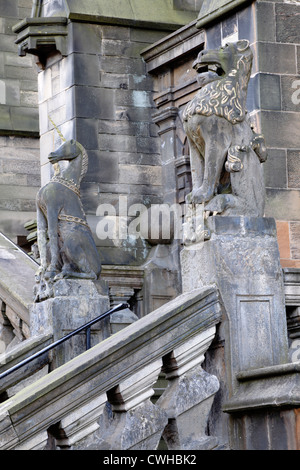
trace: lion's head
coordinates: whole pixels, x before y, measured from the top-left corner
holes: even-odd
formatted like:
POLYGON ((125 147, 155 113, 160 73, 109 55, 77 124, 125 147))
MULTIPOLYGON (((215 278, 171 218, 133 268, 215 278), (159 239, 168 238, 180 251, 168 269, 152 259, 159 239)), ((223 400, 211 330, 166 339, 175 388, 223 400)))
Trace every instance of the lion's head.
POLYGON ((195 99, 190 102, 185 112, 186 120, 190 114, 197 114, 210 115, 214 114, 227 119, 233 123, 240 122, 245 118, 246 106, 247 89, 250 76, 253 56, 248 40, 241 40, 234 43, 230 43, 216 50, 204 50, 199 53, 197 58, 193 65, 198 74, 198 82, 202 86, 195 99))

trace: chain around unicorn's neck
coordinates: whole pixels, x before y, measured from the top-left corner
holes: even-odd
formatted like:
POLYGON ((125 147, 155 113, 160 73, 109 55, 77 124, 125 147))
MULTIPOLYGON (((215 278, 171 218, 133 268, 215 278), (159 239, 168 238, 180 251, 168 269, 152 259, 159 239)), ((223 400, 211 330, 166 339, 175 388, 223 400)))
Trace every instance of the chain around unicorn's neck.
POLYGON ((80 187, 71 179, 72 180, 67 179, 60 175, 54 175, 51 179, 52 182, 57 182, 72 190, 74 192, 80 197, 80 187))

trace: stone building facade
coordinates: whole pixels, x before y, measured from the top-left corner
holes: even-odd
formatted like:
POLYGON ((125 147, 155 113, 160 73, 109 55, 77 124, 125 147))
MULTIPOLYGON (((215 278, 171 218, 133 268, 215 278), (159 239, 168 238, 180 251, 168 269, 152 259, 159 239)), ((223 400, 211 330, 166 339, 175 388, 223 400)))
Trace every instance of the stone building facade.
MULTIPOLYGON (((90 223, 96 236, 96 227, 102 215, 95 215, 99 206, 105 204, 113 205, 112 215, 117 214, 122 225, 122 213, 135 204, 151 205, 174 201, 182 202, 190 184, 188 151, 182 130, 177 131, 177 148, 171 151, 176 154, 177 187, 170 176, 169 145, 161 148, 162 122, 157 114, 167 107, 182 108, 196 88, 195 73, 190 66, 198 50, 204 47, 216 47, 226 40, 238 37, 249 39, 256 56, 248 93, 248 108, 257 126, 265 135, 270 156, 265 166, 265 178, 267 189, 266 215, 276 217, 282 267, 299 267, 299 201, 298 172, 299 140, 298 126, 299 112, 299 35, 297 25, 297 2, 248 1, 215 3, 198 1, 174 2, 163 23, 158 25, 158 16, 147 21, 148 12, 140 8, 134 21, 131 12, 124 10, 122 21, 113 9, 99 13, 95 5, 87 16, 74 1, 68 7, 72 21, 68 27, 64 22, 53 25, 60 33, 57 37, 64 43, 68 33, 67 49, 52 55, 44 70, 35 66, 35 55, 18 56, 17 33, 11 29, 19 20, 35 15, 61 18, 66 15, 64 2, 43 2, 44 11, 32 12, 32 1, 20 0, 1 4, 2 65, 1 70, 1 148, 7 149, 1 155, 1 230, 16 241, 23 243, 27 233, 23 225, 35 217, 35 195, 38 187, 49 178, 48 152, 61 140, 49 119, 49 115, 66 137, 74 133, 88 149, 90 161, 89 170, 84 182, 83 197, 90 223), (181 51, 171 57, 164 51, 164 40, 167 48, 180 36, 176 47, 182 43, 181 51), (161 55, 161 59, 149 60, 152 51, 161 55), (167 90, 172 90, 173 98, 167 97, 167 90), (41 172, 38 164, 40 145, 41 172), (197 22, 197 15, 202 5, 202 11, 197 22), (141 51, 148 50, 141 58, 141 51), (176 195, 168 196, 175 189, 176 195), (178 35, 169 32, 179 30, 178 35), (84 16, 84 22, 77 21, 84 16)), ((132 240, 101 240, 96 238, 105 264, 126 264, 141 265, 146 260, 150 250, 148 243, 140 239, 134 245, 132 240)), ((176 112, 169 118, 174 122, 176 112)))
POLYGON ((0 53, 1 58, 0 75, 0 107, 1 111, 0 126, 1 165, 0 198, 0 230, 9 237, 23 245, 26 241, 27 232, 24 227, 25 223, 35 218, 35 195, 41 183, 40 173, 39 142, 38 92, 37 81, 37 72, 32 55, 24 58, 18 56, 18 48, 15 42, 16 37, 12 29, 18 20, 30 15, 32 4, 31 0, 21 0, 10 2, 0 1, 1 30, 0 53))
POLYGON ((299 29, 297 13, 299 9, 297 2, 260 1, 228 2, 203 2, 198 20, 150 47, 143 55, 147 63, 149 73, 153 76, 159 89, 154 98, 161 117, 161 122, 166 126, 166 114, 163 109, 174 109, 169 116, 169 129, 175 132, 178 147, 172 152, 179 172, 178 191, 180 201, 189 190, 188 183, 185 189, 183 180, 188 180, 188 150, 185 146, 185 137, 178 119, 185 104, 189 101, 197 86, 196 75, 190 66, 201 48, 214 49, 229 41, 248 38, 255 56, 248 91, 247 107, 255 128, 265 136, 269 157, 264 167, 267 196, 265 215, 276 218, 277 223, 278 239, 282 266, 289 268, 299 267, 298 243, 299 239, 299 188, 298 184, 299 162, 299 113, 300 109, 299 96, 299 29))
POLYGON ((299 87, 299 47, 300 41, 297 14, 299 7, 298 2, 276 2, 258 1, 244 6, 223 20, 214 25, 211 21, 211 11, 198 21, 198 25, 206 28, 208 37, 214 42, 217 37, 224 39, 227 34, 249 39, 256 57, 256 62, 253 68, 248 99, 248 108, 256 122, 258 127, 265 136, 269 152, 269 158, 265 166, 265 177, 267 192, 266 216, 276 217, 277 223, 279 245, 283 267, 299 267, 299 184, 298 180, 299 168, 299 122, 300 118, 299 87))
MULTIPOLYGON (((174 419, 168 401, 176 383, 186 382, 187 363, 193 370, 187 374, 197 392, 190 399, 200 400, 199 382, 193 366, 204 361, 205 374, 218 378, 220 389, 214 384, 212 397, 217 392, 212 408, 200 413, 204 428, 197 437, 199 443, 209 427, 209 439, 202 440, 202 448, 299 448, 299 346, 299 190, 299 138, 300 74, 299 2, 275 0, 133 0, 129 2, 61 0, 30 1, 16 0, 7 5, 0 1, 3 66, 0 82, 1 116, 0 141, 3 149, 0 158, 1 230, 20 245, 26 232, 23 223, 35 217, 34 200, 39 185, 50 181, 53 171, 47 157, 65 139, 76 139, 86 148, 89 158, 88 171, 82 183, 82 202, 103 264, 102 279, 108 283, 111 306, 125 299, 140 320, 119 337, 109 340, 116 375, 111 377, 104 343, 73 362, 69 391, 63 368, 42 380, 34 396, 43 399, 45 421, 39 423, 33 440, 30 431, 22 429, 23 405, 31 424, 37 418, 28 398, 17 395, 17 407, 12 406, 10 418, 14 425, 2 415, 4 447, 23 445, 28 448, 41 448, 53 441, 57 447, 86 448, 99 439, 96 420, 111 420, 103 411, 107 398, 116 413, 130 411, 114 430, 126 434, 128 416, 135 416, 135 398, 141 400, 151 395, 152 379, 159 374, 162 364, 171 385, 161 401, 170 415, 168 424, 164 421, 158 433, 171 447, 174 422, 180 423, 181 414, 174 419), (182 124, 182 110, 199 89, 192 63, 203 48, 215 48, 239 39, 248 39, 255 57, 249 86, 247 108, 255 130, 265 135, 269 157, 264 167, 267 192, 265 220, 244 225, 230 221, 227 229, 230 236, 248 236, 248 246, 236 245, 237 262, 231 251, 230 239, 221 263, 210 262, 202 271, 204 250, 184 263, 182 239, 174 236, 176 226, 170 216, 170 233, 164 237, 150 208, 178 207, 180 217, 184 216, 185 196, 192 189, 188 142, 182 124), (90 368, 104 360, 103 379, 94 370, 89 372, 98 385, 91 388, 88 375, 82 380, 76 369, 90 368), (67 396, 74 391, 72 379, 76 376, 80 406, 72 408, 67 396), (63 412, 54 407, 62 382, 66 391, 63 412), (210 269, 217 281, 217 289, 206 286, 204 277, 210 269), (127 361, 128 350, 136 362, 137 374, 131 362, 118 371, 118 360, 127 361), (145 353, 144 337, 154 359, 152 366, 145 353), (276 236, 271 217, 276 219, 281 267, 279 261, 276 236), (263 246, 257 248, 253 233, 260 237, 263 246), (17 436, 12 438, 4 431, 11 427, 17 436), (230 267, 235 284, 222 267, 230 267), (204 339, 211 321, 214 330, 204 339), (75 430, 79 420, 84 434, 75 430), (205 288, 197 290, 202 281, 205 288), (136 347, 133 337, 140 341, 136 347)), ((20 341, 30 339, 30 316, 26 307, 21 317, 18 313, 19 303, 7 303, 18 296, 11 291, 8 297, 1 283, 1 310, 2 332, 9 327, 21 330, 20 341)), ((183 428, 187 434, 192 415, 189 408, 183 428)), ((214 239, 215 252, 207 254, 209 261, 218 255, 219 245, 214 239)), ((216 216, 214 220, 216 235, 224 226, 216 216)), ((8 381, 3 400, 11 393, 12 382, 8 381)), ((35 265, 30 264, 29 273, 33 283, 35 265)), ((189 400, 182 400, 178 407, 185 406, 189 400)), ((15 256, 11 266, 19 265, 15 256)), ((50 341, 43 336, 41 342, 50 341)))
POLYGON ((93 2, 87 10, 77 1, 33 2, 26 0, 15 0, 8 5, 1 3, 2 93, 0 138, 2 147, 1 158, 0 227, 4 234, 28 250, 30 246, 26 239, 29 231, 23 226, 35 219, 35 197, 39 187, 50 179, 52 170, 47 158, 49 153, 60 144, 62 138, 76 138, 87 149, 89 157, 88 171, 82 183, 82 201, 103 265, 102 277, 108 282, 113 305, 121 299, 128 300, 139 317, 181 293, 180 261, 181 239, 172 240, 171 221, 169 237, 151 236, 152 221, 148 212, 140 219, 141 212, 152 207, 181 207, 180 214, 184 214, 185 197, 191 188, 189 150, 181 116, 184 106, 194 95, 198 86, 192 64, 199 51, 205 48, 216 48, 230 40, 248 39, 255 56, 248 92, 247 108, 256 130, 265 135, 269 156, 264 166, 267 197, 265 215, 276 219, 281 262, 283 269, 299 268, 299 190, 298 186, 299 124, 299 35, 297 25, 297 2, 249 1, 157 1, 156 9, 137 1, 117 11, 113 3, 93 2), (141 233, 140 221, 148 221, 147 233, 141 233))

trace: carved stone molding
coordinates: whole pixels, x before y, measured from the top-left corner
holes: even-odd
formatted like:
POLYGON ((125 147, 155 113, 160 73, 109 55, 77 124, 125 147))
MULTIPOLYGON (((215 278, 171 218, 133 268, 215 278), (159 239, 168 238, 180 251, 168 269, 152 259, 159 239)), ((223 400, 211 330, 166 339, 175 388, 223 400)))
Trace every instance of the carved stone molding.
POLYGON ((67 56, 67 18, 63 17, 53 17, 49 18, 26 18, 22 21, 13 27, 13 32, 17 34, 17 38, 15 42, 18 46, 20 56, 31 54, 38 57, 38 65, 41 69, 45 68, 47 58, 55 52, 59 52, 63 56, 67 56))
POLYGON ((122 412, 130 410, 136 407, 146 400, 152 397, 154 393, 153 387, 161 371, 162 363, 161 359, 158 359, 140 370, 129 378, 120 383, 117 387, 108 393, 108 397, 114 412, 122 412))
POLYGON ((300 306, 300 270, 296 268, 284 268, 283 271, 285 290, 285 300, 288 307, 296 307, 300 306))
POLYGON ((185 26, 164 38, 163 38, 147 48, 142 53, 143 57, 147 65, 147 71, 152 74, 155 74, 159 73, 160 69, 165 69, 166 65, 172 67, 172 61, 180 59, 192 50, 197 50, 204 41, 204 32, 199 32, 195 27, 195 20, 185 26))
MULTIPOLYGON (((99 425, 98 421, 104 410, 107 401, 107 397, 105 393, 103 393, 90 402, 80 407, 62 419, 54 431, 52 436, 55 438, 57 447, 61 449, 66 448, 70 448, 75 443, 83 439, 87 436, 99 429, 99 425)), ((48 433, 51 434, 51 428, 49 428, 48 433)))
POLYGON ((178 108, 171 106, 170 106, 156 113, 152 116, 153 120, 159 127, 158 134, 160 135, 171 130, 176 130, 176 120, 178 113, 178 108))

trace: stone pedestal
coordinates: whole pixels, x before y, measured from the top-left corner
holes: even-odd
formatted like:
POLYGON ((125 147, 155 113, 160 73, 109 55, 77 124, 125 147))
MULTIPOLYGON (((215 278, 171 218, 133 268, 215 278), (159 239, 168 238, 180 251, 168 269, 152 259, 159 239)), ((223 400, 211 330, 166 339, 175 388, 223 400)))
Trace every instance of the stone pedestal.
POLYGON ((288 362, 288 345, 285 306, 285 294, 277 241, 275 220, 271 218, 229 217, 214 216, 209 219, 210 239, 201 243, 187 247, 181 253, 183 291, 191 290, 197 287, 216 284, 219 290, 225 308, 223 326, 225 331, 221 332, 227 344, 227 359, 231 369, 230 388, 232 392, 237 384, 235 374, 243 370, 268 366, 288 362))
MULTIPOLYGON (((251 425, 244 432, 244 444, 241 446, 237 423, 243 421, 243 416, 252 416, 252 429, 258 428, 258 419, 268 414, 263 409, 272 406, 277 407, 277 416, 281 413, 281 398, 275 404, 265 400, 263 395, 256 392, 263 389, 257 385, 259 381, 256 376, 256 388, 248 386, 252 380, 251 373, 247 381, 247 390, 255 390, 253 397, 246 402, 242 400, 245 393, 245 383, 242 378, 253 370, 267 371, 271 367, 278 367, 277 383, 285 384, 280 392, 281 396, 290 396, 290 409, 296 408, 293 399, 293 390, 285 380, 280 367, 289 362, 287 325, 286 318, 284 285, 277 241, 275 220, 271 218, 231 217, 212 216, 206 221, 210 234, 210 239, 185 247, 181 254, 183 292, 204 286, 214 285, 218 288, 223 305, 223 319, 217 334, 217 339, 206 357, 205 370, 217 376, 221 384, 217 399, 214 403, 211 416, 210 427, 214 435, 218 435, 222 444, 234 448, 247 448, 251 433, 251 425), (252 415, 253 407, 249 408, 253 400, 261 411, 260 417, 252 415), (225 412, 230 413, 229 426, 225 412), (235 405, 243 401, 244 407, 235 405)), ((273 448, 277 444, 268 431, 270 423, 265 419, 260 435, 265 443, 265 448, 273 448)))
MULTIPOLYGON (((69 279, 67 280, 60 280, 54 283, 53 288, 54 297, 39 303, 33 304, 30 309, 31 331, 31 336, 36 336, 51 332, 53 335, 53 342, 59 339, 105 312, 110 308, 108 296, 99 294, 94 282, 90 280, 81 280, 69 279)), ((61 365, 86 350, 86 334, 83 332, 68 340, 53 350, 53 356, 52 367, 57 367, 61 365)), ((110 334, 110 320, 108 318, 97 323, 91 327, 91 347, 111 335, 110 334)))

